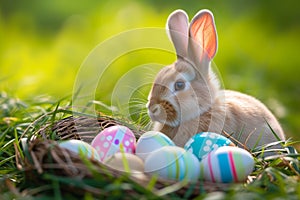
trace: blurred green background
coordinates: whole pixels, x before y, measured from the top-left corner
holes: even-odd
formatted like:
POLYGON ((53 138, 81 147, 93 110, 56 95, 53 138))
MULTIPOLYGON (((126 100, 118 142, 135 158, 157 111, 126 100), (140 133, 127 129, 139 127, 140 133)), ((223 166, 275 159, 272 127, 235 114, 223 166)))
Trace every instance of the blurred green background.
MULTIPOLYGON (((205 0, 191 1, 181 0, 175 1, 168 0, 160 1, 148 0, 144 1, 134 0, 107 1, 89 0, 84 1, 44 0, 19 1, 15 0, 0 0, 0 89, 26 100, 32 99, 37 96, 46 94, 59 99, 72 94, 73 86, 77 73, 81 64, 94 47, 106 39, 121 32, 136 28, 151 27, 164 27, 168 16, 174 9, 182 8, 192 17, 199 9, 208 8, 214 13, 217 26, 219 43, 218 52, 214 60, 219 70, 226 88, 238 90, 254 96, 263 101, 276 114, 283 126, 288 136, 299 139, 300 125, 300 89, 299 85, 300 71, 300 61, 299 57, 300 47, 300 3, 296 1, 263 0, 229 1, 205 0)), ((134 59, 128 59, 121 65, 133 66, 137 58, 141 61, 149 59, 149 55, 145 53, 134 59)), ((176 58, 171 55, 156 55, 159 62, 164 63, 170 63, 176 58)))

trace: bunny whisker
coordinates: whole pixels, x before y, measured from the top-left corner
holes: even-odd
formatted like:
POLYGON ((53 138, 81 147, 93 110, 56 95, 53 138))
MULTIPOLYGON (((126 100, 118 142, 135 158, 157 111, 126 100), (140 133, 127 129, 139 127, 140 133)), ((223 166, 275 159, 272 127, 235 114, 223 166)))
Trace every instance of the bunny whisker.
MULTIPOLYGON (((153 124, 153 130, 162 132, 169 136, 178 146, 183 146, 191 136, 200 132, 210 131, 222 134, 224 132, 235 133, 231 136, 240 142, 237 144, 246 144, 248 148, 254 148, 257 144, 261 145, 277 141, 273 133, 275 131, 279 139, 284 140, 285 136, 283 131, 278 121, 268 108, 261 102, 254 97, 234 91, 222 89, 218 78, 211 67, 211 63, 217 52, 218 43, 217 38, 217 33, 213 14, 208 10, 201 10, 194 16, 190 22, 188 16, 184 10, 176 10, 168 17, 166 29, 169 37, 175 48, 177 56, 177 60, 173 63, 161 69, 156 76, 149 95, 147 105, 148 112, 153 124), (272 127, 273 131, 267 126, 268 124, 272 127)), ((144 102, 144 100, 133 100, 137 103, 144 102)))

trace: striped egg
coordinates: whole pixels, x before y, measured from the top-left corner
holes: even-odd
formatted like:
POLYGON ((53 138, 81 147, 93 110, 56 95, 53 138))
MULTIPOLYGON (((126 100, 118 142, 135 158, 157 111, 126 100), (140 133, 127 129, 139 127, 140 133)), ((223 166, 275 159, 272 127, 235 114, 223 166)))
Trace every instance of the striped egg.
POLYGON ((145 167, 144 172, 151 175, 156 175, 161 178, 173 180, 185 180, 194 182, 198 180, 200 171, 200 164, 197 158, 190 152, 186 151, 182 148, 175 146, 165 146, 154 152, 149 155, 146 159, 144 165, 145 167))
POLYGON ((67 149, 72 152, 76 153, 77 154, 81 153, 89 158, 91 158, 100 161, 100 157, 95 149, 89 144, 83 141, 79 140, 71 139, 72 140, 67 140, 59 142, 59 147, 67 149))
POLYGON ((245 181, 248 175, 253 171, 254 165, 254 159, 251 154, 247 151, 243 149, 236 147, 227 146, 223 146, 211 152, 201 161, 200 165, 201 171, 200 175, 200 179, 203 179, 207 181, 224 183, 237 182, 241 182, 245 181))
POLYGON ((93 140, 91 144, 97 151, 100 156, 100 160, 103 161, 107 158, 118 152, 133 153, 135 152, 136 144, 136 139, 132 131, 128 128, 124 126, 112 126, 110 127, 105 129, 98 134, 93 140), (123 149, 121 152, 121 148, 123 149))
POLYGON ((162 133, 160 132, 154 131, 150 131, 145 133, 138 139, 136 147, 136 155, 142 159, 145 160, 150 153, 155 151, 165 146, 175 146, 174 142, 168 137, 162 133))
POLYGON ((232 141, 225 137, 219 134, 211 132, 203 132, 195 135, 187 141, 187 142, 184 147, 186 150, 192 152, 200 161, 210 152, 222 146, 235 146, 232 142, 232 141))

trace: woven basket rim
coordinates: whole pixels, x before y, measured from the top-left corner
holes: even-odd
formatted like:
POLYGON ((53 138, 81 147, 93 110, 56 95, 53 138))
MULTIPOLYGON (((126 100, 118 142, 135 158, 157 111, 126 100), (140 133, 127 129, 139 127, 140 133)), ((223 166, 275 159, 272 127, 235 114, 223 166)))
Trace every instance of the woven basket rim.
MULTIPOLYGON (((41 128, 34 137, 31 138, 31 141, 27 141, 27 148, 23 149, 24 157, 23 159, 17 147, 16 149, 16 158, 18 169, 30 174, 34 173, 41 174, 48 170, 60 170, 65 173, 64 176, 71 177, 92 178, 92 174, 89 170, 80 156, 68 150, 59 147, 57 141, 47 138, 46 130, 53 130, 53 127, 57 127, 57 123, 50 127, 48 124, 41 128), (46 162, 50 151, 51 159, 57 161, 54 163, 46 162), (74 166, 74 171, 69 171, 73 168, 74 166), (77 172, 81 170, 81 173, 77 172)), ((160 177, 157 177, 153 192, 176 184, 182 184, 176 192, 178 194, 182 194, 190 188, 188 187, 194 187, 193 191, 196 196, 203 192, 224 191, 236 183, 216 183, 205 181, 199 181, 195 183, 184 183, 179 181, 164 179, 160 177)), ((93 159, 87 159, 99 170, 104 170, 101 172, 109 172, 113 177, 117 178, 123 176, 129 177, 131 181, 138 183, 146 188, 153 176, 143 173, 142 176, 135 176, 113 168, 93 159)), ((101 118, 109 121, 113 124, 117 123, 113 118, 101 118)), ((63 123, 73 118, 64 118, 63 120, 58 122, 59 123, 63 123)), ((139 132, 134 134, 140 135, 139 132)), ((76 138, 80 140, 82 138, 76 138)))

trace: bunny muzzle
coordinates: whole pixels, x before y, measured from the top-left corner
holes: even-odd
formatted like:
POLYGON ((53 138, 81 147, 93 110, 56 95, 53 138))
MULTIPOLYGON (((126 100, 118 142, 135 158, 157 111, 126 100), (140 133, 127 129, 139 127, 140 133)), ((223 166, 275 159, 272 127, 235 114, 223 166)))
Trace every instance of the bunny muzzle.
POLYGON ((174 126, 178 125, 179 122, 178 117, 179 116, 178 113, 173 105, 170 101, 157 97, 151 97, 146 105, 148 110, 148 114, 150 117, 152 121, 160 122, 160 123, 169 125, 170 126, 174 126))

